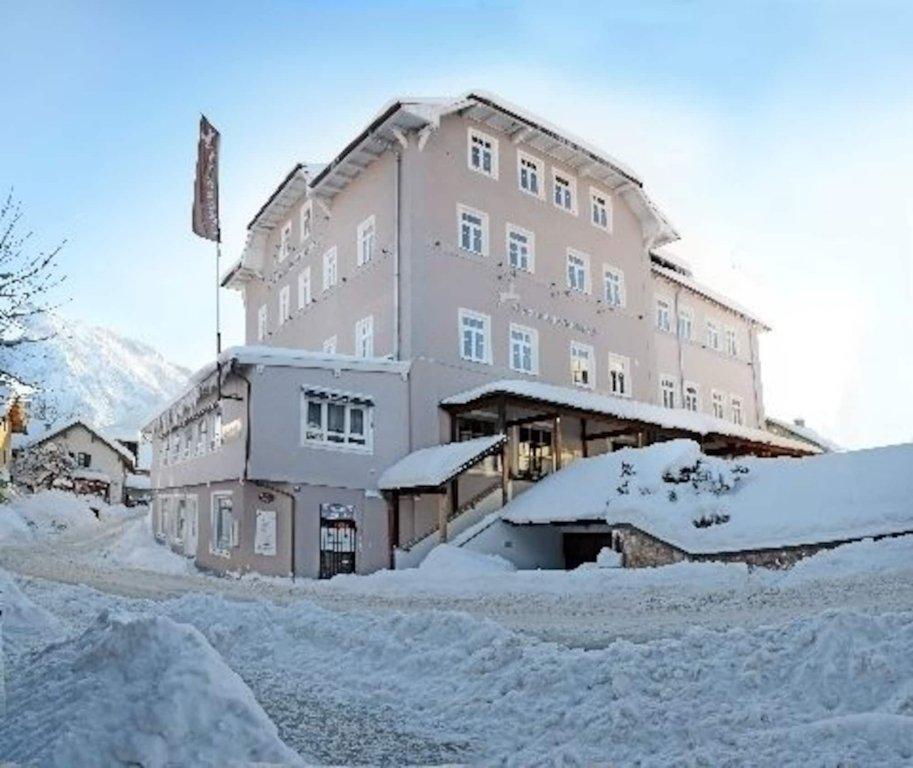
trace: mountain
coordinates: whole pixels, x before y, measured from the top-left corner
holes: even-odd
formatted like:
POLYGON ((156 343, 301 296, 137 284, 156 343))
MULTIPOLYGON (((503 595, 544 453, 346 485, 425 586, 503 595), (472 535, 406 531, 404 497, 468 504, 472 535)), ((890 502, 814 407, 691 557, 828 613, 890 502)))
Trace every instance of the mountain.
POLYGON ((50 336, 47 341, 4 352, 0 360, 0 367, 10 371, 39 390, 31 396, 29 433, 38 435, 53 424, 79 417, 112 433, 134 432, 160 407, 180 392, 187 384, 190 371, 170 362, 149 345, 126 337, 106 328, 96 326, 55 313, 48 313, 30 321, 27 331, 34 336, 50 336))

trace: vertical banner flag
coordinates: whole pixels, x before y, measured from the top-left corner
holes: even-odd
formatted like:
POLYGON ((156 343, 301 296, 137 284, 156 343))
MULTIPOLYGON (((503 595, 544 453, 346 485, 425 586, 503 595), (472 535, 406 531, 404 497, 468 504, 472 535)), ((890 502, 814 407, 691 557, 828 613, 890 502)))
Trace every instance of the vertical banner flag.
POLYGON ((218 172, 220 134, 209 122, 204 115, 200 121, 192 220, 193 232, 203 238, 220 242, 219 203, 218 172))

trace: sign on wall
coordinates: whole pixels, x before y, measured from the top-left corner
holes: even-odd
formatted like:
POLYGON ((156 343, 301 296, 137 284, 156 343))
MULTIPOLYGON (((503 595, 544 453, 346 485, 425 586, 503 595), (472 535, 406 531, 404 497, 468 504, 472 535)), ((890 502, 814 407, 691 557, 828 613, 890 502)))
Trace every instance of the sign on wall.
POLYGON ((321 518, 325 520, 354 520, 356 515, 355 505, 336 503, 321 503, 320 508, 321 518))
POLYGON ((276 556, 276 541, 277 531, 275 510, 262 510, 258 509, 256 513, 256 522, 254 550, 256 554, 271 556, 276 556))

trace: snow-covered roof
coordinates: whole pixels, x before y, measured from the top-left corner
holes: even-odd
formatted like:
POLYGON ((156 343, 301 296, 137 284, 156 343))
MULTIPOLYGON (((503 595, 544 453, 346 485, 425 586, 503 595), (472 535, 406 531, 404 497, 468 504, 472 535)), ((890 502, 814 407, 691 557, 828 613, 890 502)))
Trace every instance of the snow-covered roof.
POLYGON ((379 478, 378 487, 383 490, 437 487, 445 483, 473 464, 481 457, 503 443, 506 439, 503 433, 465 441, 446 444, 422 449, 415 451, 389 467, 379 478))
POLYGON ((784 448, 804 453, 815 452, 813 447, 805 442, 782 437, 766 431, 732 423, 709 415, 678 408, 667 408, 647 403, 600 394, 575 388, 524 380, 499 380, 444 398, 442 405, 464 405, 485 397, 502 393, 536 401, 672 429, 703 436, 710 435, 732 436, 756 443, 784 448))
POLYGON ((101 482, 110 484, 111 480, 110 476, 101 470, 89 468, 79 468, 71 472, 72 477, 76 479, 101 482))
POLYGON ((766 331, 771 331, 770 326, 751 311, 732 300, 718 293, 690 277, 678 271, 664 267, 654 261, 651 267, 653 272, 674 282, 733 312, 766 331))
POLYGON ((133 474, 131 473, 126 475, 125 486, 130 489, 141 490, 151 489, 151 477, 146 474, 133 474))
POLYGON ((768 416, 766 419, 767 423, 797 437, 798 439, 807 441, 816 445, 828 452, 839 452, 844 450, 842 446, 825 437, 815 430, 804 424, 780 419, 768 416))
POLYGON ((134 457, 131 451, 117 441, 105 436, 99 429, 95 428, 82 419, 77 418, 52 427, 43 433, 32 435, 20 442, 17 447, 28 448, 44 443, 74 427, 81 425, 98 439, 120 455, 129 466, 134 466, 134 457))
POLYGON ((577 461, 522 493, 502 509, 501 518, 512 523, 555 523, 587 520, 631 525, 687 552, 706 554, 839 541, 913 531, 913 472, 913 444, 816 456, 807 458, 746 458, 727 460, 701 455, 698 444, 690 440, 676 440, 638 449, 627 449, 577 461), (701 461, 696 473, 687 471, 701 461))

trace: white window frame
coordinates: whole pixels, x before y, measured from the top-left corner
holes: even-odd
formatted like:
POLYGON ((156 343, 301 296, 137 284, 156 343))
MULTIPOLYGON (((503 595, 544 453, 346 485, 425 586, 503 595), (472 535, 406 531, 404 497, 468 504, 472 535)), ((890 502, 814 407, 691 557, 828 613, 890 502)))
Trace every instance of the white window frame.
POLYGON ((716 418, 721 419, 725 419, 725 398, 723 392, 713 389, 711 392, 711 405, 712 415, 716 418))
POLYGON ((459 353, 460 359, 470 362, 492 365, 492 359, 491 316, 464 308, 458 308, 458 323, 459 353), (484 346, 483 355, 480 357, 475 354, 476 345, 474 340, 471 353, 467 356, 464 344, 464 320, 470 320, 483 323, 481 329, 473 328, 473 332, 481 331, 484 346))
POLYGON ((368 263, 374 258, 376 251, 376 218, 373 214, 358 224, 356 232, 357 248, 357 265, 362 266, 368 263))
POLYGON ((544 200, 545 194, 545 167, 543 162, 537 158, 522 151, 517 151, 517 181, 519 190, 524 193, 538 200, 544 200), (523 186, 523 181, 524 161, 535 167, 536 183, 538 188, 535 192, 523 186))
POLYGON ((535 269, 535 236, 533 232, 513 224, 509 223, 506 226, 505 244, 508 264, 514 269, 530 273, 534 273, 535 269), (511 256, 512 234, 517 234, 526 239, 526 257, 527 265, 523 266, 513 263, 511 256))
POLYGON ((280 326, 285 324, 291 317, 290 292, 290 285, 286 284, 280 288, 278 296, 278 314, 279 312, 278 323, 280 326))
POLYGON ((676 328, 678 336, 681 339, 689 341, 693 340, 694 316, 694 311, 689 307, 683 306, 678 308, 676 328), (685 324, 687 327, 687 333, 683 333, 685 324))
POLYGON ((322 344, 322 350, 324 354, 336 354, 338 345, 338 338, 336 334, 324 340, 322 344))
POLYGON ((300 446, 311 447, 337 451, 373 454, 374 402, 369 398, 351 393, 330 391, 322 392, 302 391, 300 401, 300 446), (330 405, 344 408, 342 431, 330 431, 329 426, 330 405), (357 410, 362 413, 362 433, 354 432, 352 428, 352 413, 357 410), (311 424, 310 417, 312 411, 309 405, 314 405, 319 411, 320 424, 311 424))
POLYGON ((720 351, 721 349, 720 326, 713 320, 706 320, 706 339, 707 347, 715 351, 720 351))
POLYGON ((357 321, 355 325, 355 355, 358 357, 374 357, 374 328, 373 315, 369 315, 357 321))
POLYGON ((724 326, 724 349, 727 355, 734 357, 737 357, 739 353, 738 337, 735 328, 731 326, 724 326))
POLYGON ((552 166, 552 202, 555 207, 569 214, 576 216, 578 215, 577 193, 577 181, 575 176, 552 166), (570 207, 566 207, 563 203, 559 203, 556 197, 559 177, 567 182, 567 187, 570 194, 570 207))
POLYGON ((571 381, 574 386, 586 389, 594 389, 596 384, 595 379, 596 364, 595 357, 595 351, 593 346, 574 341, 570 341, 570 365, 571 381), (587 372, 587 382, 578 382, 574 380, 574 374, 575 370, 574 365, 576 359, 581 359, 579 352, 585 352, 588 363, 586 370, 587 372))
POLYGON ((337 285, 339 280, 338 267, 338 254, 337 247, 333 246, 323 254, 323 274, 322 287, 324 292, 329 291, 337 285))
POLYGON ((233 495, 233 491, 213 491, 211 495, 210 512, 210 525, 209 548, 211 554, 226 557, 230 556, 231 549, 239 546, 240 520, 235 516, 233 495), (231 508, 228 513, 228 533, 227 542, 223 541, 222 533, 224 526, 221 520, 217 522, 217 517, 220 511, 216 501, 221 498, 227 498, 231 503, 231 508), (221 546, 222 543, 227 543, 227 547, 221 546))
POLYGON ((298 308, 302 309, 307 305, 311 303, 312 299, 311 267, 307 266, 298 274, 298 308))
POLYGON ((591 280, 590 275, 590 257, 587 253, 571 248, 567 248, 566 253, 566 261, 565 274, 567 287, 573 291, 586 294, 590 293, 591 280), (575 271, 578 266, 582 268, 584 285, 581 288, 572 283, 571 276, 571 258, 579 259, 583 265, 575 265, 575 271))
POLYGON ((684 381, 683 386, 682 407, 686 410, 694 412, 700 412, 701 406, 700 387, 696 382, 690 381, 684 381), (689 408, 689 389, 694 389, 695 404, 694 408, 689 408))
POLYGON ((266 339, 268 332, 268 306, 264 304, 259 307, 257 314, 257 337, 258 341, 263 341, 266 339))
POLYGON ((610 234, 613 232, 613 205, 611 196, 599 189, 594 187, 590 187, 590 222, 594 227, 610 234), (597 221, 596 209, 599 201, 601 201, 601 209, 605 212, 606 223, 603 224, 597 221))
POLYGON ((666 374, 661 374, 659 383, 660 389, 660 403, 663 407, 672 408, 676 408, 678 385, 678 381, 676 377, 666 374), (667 402, 666 394, 670 395, 667 402))
POLYGON ((630 358, 626 356, 614 353, 609 353, 608 358, 609 391, 616 397, 630 398, 632 393, 631 378, 631 371, 630 358), (621 389, 616 386, 619 378, 615 373, 621 373, 621 389))
POLYGON ((292 221, 288 220, 283 226, 280 233, 280 243, 278 256, 280 263, 288 257, 290 245, 292 229, 292 221))
POLYGON ((731 420, 734 424, 741 425, 744 423, 744 411, 742 398, 737 396, 732 395, 730 398, 730 416, 731 420))
POLYGON ((509 365, 512 370, 531 375, 538 375, 539 371, 539 339, 537 330, 527 326, 512 323, 509 325, 508 346, 508 355, 509 365), (528 336, 529 338, 527 343, 529 347, 530 368, 528 369, 515 365, 514 356, 515 341, 514 336, 515 333, 528 336))
POLYGON ((623 271, 610 264, 603 263, 603 299, 606 305, 615 308, 624 308, 626 305, 626 292, 624 275, 623 271), (616 279, 615 283, 618 289, 618 302, 611 300, 609 294, 610 275, 614 275, 616 279))
POLYGON ((313 214, 313 201, 309 199, 302 204, 299 214, 300 242, 304 243, 312 234, 314 221, 313 214))
POLYGON ((672 325, 672 302, 668 297, 662 296, 655 296, 654 304, 655 310, 655 324, 657 329, 665 333, 671 333, 672 325), (661 310, 661 305, 665 305, 665 324, 660 320, 663 316, 661 310))
MULTIPOLYGON (((489 254, 489 214, 461 203, 457 205, 457 243, 460 250, 475 256, 487 257, 489 254), (479 219, 481 247, 480 251, 465 247, 463 243, 463 215, 471 216, 479 219)), ((470 236, 470 245, 474 238, 470 236)), ((476 225, 470 224, 467 226, 474 226, 476 225)))
POLYGON ((469 169, 482 175, 495 180, 499 179, 499 157, 498 140, 492 136, 473 127, 469 127, 467 135, 467 164, 469 169), (480 150, 480 162, 477 167, 473 161, 474 138, 484 142, 488 142, 489 147, 491 170, 487 172, 484 168, 483 154, 484 150, 480 150))

